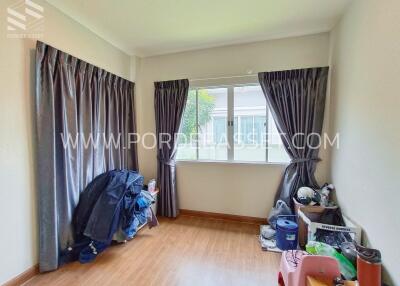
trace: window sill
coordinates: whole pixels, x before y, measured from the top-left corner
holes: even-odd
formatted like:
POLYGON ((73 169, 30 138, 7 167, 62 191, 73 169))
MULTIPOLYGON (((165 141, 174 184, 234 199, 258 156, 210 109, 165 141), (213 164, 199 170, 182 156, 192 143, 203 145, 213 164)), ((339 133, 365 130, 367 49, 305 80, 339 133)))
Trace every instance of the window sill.
POLYGON ((218 160, 176 160, 177 165, 186 164, 215 164, 213 163, 218 164, 239 165, 262 165, 281 166, 285 166, 289 165, 289 162, 263 162, 243 161, 230 161, 224 160, 226 161, 218 160))

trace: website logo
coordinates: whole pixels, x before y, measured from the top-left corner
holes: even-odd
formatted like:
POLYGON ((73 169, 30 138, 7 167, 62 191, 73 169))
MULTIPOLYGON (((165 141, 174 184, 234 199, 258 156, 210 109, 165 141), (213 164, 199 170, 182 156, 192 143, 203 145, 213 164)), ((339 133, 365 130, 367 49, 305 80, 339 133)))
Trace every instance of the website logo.
POLYGON ((24 0, 18 2, 11 6, 7 7, 7 38, 40 38, 43 36, 44 26, 44 8, 40 5, 31 0, 24 0))

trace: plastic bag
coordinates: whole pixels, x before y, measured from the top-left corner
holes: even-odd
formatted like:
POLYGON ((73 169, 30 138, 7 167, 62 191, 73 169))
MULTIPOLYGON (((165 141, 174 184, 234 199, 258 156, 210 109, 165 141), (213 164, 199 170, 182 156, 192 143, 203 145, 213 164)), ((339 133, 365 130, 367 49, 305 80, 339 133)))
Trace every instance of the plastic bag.
POLYGON ((276 229, 276 224, 277 220, 280 215, 292 215, 292 212, 288 205, 282 200, 278 200, 276 203, 275 207, 272 208, 269 214, 268 219, 269 224, 271 225, 273 229, 276 229))
POLYGON ((156 186, 156 181, 157 180, 153 179, 149 181, 148 186, 148 192, 152 193, 155 192, 156 186))
POLYGON ((356 277, 357 273, 356 269, 355 268, 351 262, 344 256, 338 252, 331 246, 321 242, 311 241, 307 243, 306 247, 306 251, 311 254, 315 255, 319 255, 328 256, 335 258, 338 262, 340 271, 343 276, 348 280, 350 280, 356 277))

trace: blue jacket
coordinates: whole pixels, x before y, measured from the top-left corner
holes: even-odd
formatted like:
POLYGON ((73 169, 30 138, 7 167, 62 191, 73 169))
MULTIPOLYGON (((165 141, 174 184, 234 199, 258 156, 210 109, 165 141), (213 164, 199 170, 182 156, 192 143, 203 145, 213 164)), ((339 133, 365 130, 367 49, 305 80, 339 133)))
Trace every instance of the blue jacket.
POLYGON ((103 251, 110 245, 114 235, 118 231, 124 239, 130 239, 135 235, 139 226, 149 221, 149 227, 156 226, 158 222, 151 210, 150 206, 154 201, 153 197, 146 191, 142 191, 143 185, 143 176, 134 171, 122 170, 113 170, 102 174, 96 177, 85 189, 81 194, 79 202, 74 212, 73 223, 75 238, 75 244, 62 252, 62 262, 68 262, 78 259, 83 263, 91 262, 97 255, 103 251))
POLYGON ((97 241, 107 243, 111 242, 112 237, 117 230, 121 220, 130 220, 133 213, 125 211, 133 205, 135 197, 139 195, 143 186, 143 176, 134 171, 122 170, 113 170, 102 174, 96 177, 86 188, 81 194, 79 202, 74 214, 74 229, 77 241, 85 236, 97 241))

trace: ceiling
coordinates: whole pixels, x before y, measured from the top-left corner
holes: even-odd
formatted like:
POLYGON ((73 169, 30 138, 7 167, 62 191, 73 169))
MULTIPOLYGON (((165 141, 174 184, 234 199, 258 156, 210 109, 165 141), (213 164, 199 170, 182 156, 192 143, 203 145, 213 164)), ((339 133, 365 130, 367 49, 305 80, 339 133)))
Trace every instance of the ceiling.
POLYGON ((310 34, 328 31, 334 26, 351 0, 113 0, 46 0, 51 4, 109 42, 129 54, 143 57, 204 48, 259 41, 263 40, 310 34))

